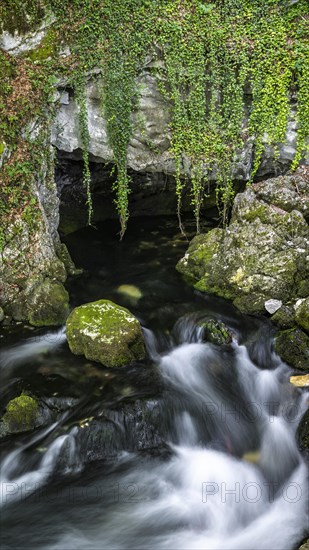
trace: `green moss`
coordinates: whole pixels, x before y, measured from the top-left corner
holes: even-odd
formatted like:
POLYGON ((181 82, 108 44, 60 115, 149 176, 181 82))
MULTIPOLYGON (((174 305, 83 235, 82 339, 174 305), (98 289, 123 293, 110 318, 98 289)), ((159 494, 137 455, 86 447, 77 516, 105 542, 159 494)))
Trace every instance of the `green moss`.
POLYGON ((8 403, 5 414, 4 414, 2 419, 6 430, 11 433, 16 433, 28 431, 34 429, 38 415, 38 405, 35 399, 22 393, 20 396, 15 398, 8 403))
POLYGON ((224 323, 220 321, 214 320, 210 320, 208 321, 204 321, 198 325, 203 329, 203 339, 204 341, 219 345, 227 344, 231 343, 232 339, 231 333, 224 323))
POLYGON ((58 50, 59 46, 59 38, 56 33, 54 28, 49 28, 49 29, 38 46, 34 49, 24 55, 26 57, 35 63, 41 62, 47 60, 45 59, 51 58, 55 56, 58 50))
POLYGON ((269 206, 260 204, 258 207, 251 210, 246 213, 243 214, 242 217, 245 221, 251 222, 258 218, 259 218, 262 223, 269 223, 270 219, 270 217, 269 206))
POLYGON ((140 325, 137 319, 125 308, 119 306, 107 300, 98 300, 100 301, 85 304, 74 309, 69 316, 66 323, 66 331, 68 343, 72 352, 79 355, 82 354, 88 359, 97 361, 108 367, 115 367, 125 365, 131 363, 136 360, 143 359, 145 355, 144 343, 140 325))
POLYGON ((66 271, 71 275, 78 275, 82 273, 84 271, 81 269, 76 267, 71 257, 66 245, 64 243, 60 243, 55 245, 56 252, 58 257, 61 261, 65 267, 66 271))

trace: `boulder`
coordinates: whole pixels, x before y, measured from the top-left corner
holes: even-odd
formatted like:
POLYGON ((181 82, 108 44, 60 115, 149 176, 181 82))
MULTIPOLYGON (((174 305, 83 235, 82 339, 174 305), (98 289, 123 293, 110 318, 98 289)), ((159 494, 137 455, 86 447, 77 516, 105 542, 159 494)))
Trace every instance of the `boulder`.
POLYGON ((139 321, 125 308, 119 306, 108 300, 100 300, 95 302, 84 304, 74 309, 69 316, 66 323, 67 338, 70 349, 74 354, 83 355, 88 359, 96 361, 108 367, 118 367, 132 363, 145 357, 145 351, 142 330, 139 321))
MULTIPOLYGON (((288 199, 279 201, 280 194, 285 184, 284 177, 274 178, 271 185, 256 184, 235 197, 230 226, 225 229, 217 228, 194 238, 185 256, 177 263, 177 268, 194 287, 203 292, 213 293, 233 301, 240 310, 247 313, 265 313, 265 302, 285 304, 296 299, 303 291, 304 282, 308 278, 309 272, 307 254, 309 243, 309 229, 303 214, 298 210, 289 210, 295 205, 300 206, 305 204, 309 193, 309 186, 305 175, 297 183, 298 195, 294 201, 288 199), (273 202, 266 202, 262 196, 273 202), (286 207, 288 210, 283 210, 282 206, 286 207)), ((291 185, 291 177, 287 176, 287 186, 291 185)))
POLYGON ((221 321, 210 319, 212 320, 205 321, 199 324, 203 330, 203 341, 219 345, 230 344, 232 341, 232 334, 228 327, 221 321))
POLYGON ((275 339, 275 350, 284 362, 297 369, 308 370, 309 362, 309 336, 304 333, 303 331, 298 328, 293 328, 288 330, 280 331, 275 339))
POLYGON ((306 298, 298 301, 295 306, 295 318, 297 323, 307 332, 309 332, 309 297, 306 298))
POLYGON ((29 323, 35 326, 43 326, 62 325, 65 321, 69 312, 69 296, 63 285, 61 283, 53 281, 47 278, 35 288, 29 301, 29 323))
POLYGON ((0 436, 31 431, 42 424, 39 406, 37 400, 30 396, 23 393, 20 396, 13 399, 7 404, 6 411, 1 419, 0 428, 0 436))

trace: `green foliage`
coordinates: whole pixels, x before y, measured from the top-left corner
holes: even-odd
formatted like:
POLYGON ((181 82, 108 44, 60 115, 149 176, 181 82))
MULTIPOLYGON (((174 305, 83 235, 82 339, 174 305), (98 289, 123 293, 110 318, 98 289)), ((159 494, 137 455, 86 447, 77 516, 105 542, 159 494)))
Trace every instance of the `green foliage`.
POLYGON ((78 75, 79 79, 76 77, 75 81, 76 97, 79 108, 79 120, 81 139, 83 150, 83 160, 84 164, 83 175, 84 184, 86 189, 87 196, 88 216, 88 225, 91 225, 93 210, 91 191, 91 176, 89 164, 89 152, 88 152, 90 140, 88 125, 87 99, 86 96, 86 81, 83 75, 78 75))
MULTIPOLYGON (((296 167, 308 148, 306 141, 309 132, 308 9, 306 0, 292 4, 289 0, 120 0, 47 0, 40 2, 5 0, 2 9, 3 26, 13 23, 9 8, 16 4, 16 14, 27 13, 26 21, 33 26, 44 14, 53 13, 56 17, 49 38, 28 57, 35 67, 31 80, 34 90, 44 89, 45 99, 52 88, 51 77, 63 76, 70 79, 75 89, 80 111, 80 128, 83 150, 85 187, 87 191, 88 220, 91 224, 92 210, 89 161, 89 137, 85 83, 94 68, 98 68, 103 76, 102 111, 106 120, 109 143, 113 151, 117 174, 115 186, 116 202, 121 224, 121 238, 125 231, 129 214, 128 202, 130 185, 127 169, 127 150, 132 131, 131 114, 138 102, 137 78, 146 56, 161 57, 164 63, 158 73, 158 81, 161 92, 172 107, 171 134, 171 152, 175 160, 177 208, 181 228, 181 206, 186 180, 183 173, 183 161, 190 166, 191 195, 198 231, 201 207, 206 199, 210 181, 216 180, 217 203, 225 223, 233 196, 233 166, 250 135, 254 140, 254 159, 250 182, 256 176, 265 146, 272 146, 278 156, 278 145, 284 143, 292 93, 297 102, 297 120, 298 132, 297 151, 292 167, 296 167), (56 45, 69 44, 72 54, 67 63, 58 57, 56 45)), ((29 102, 24 102, 17 112, 11 112, 7 123, 0 122, 1 140, 13 143, 19 132, 21 120, 29 115, 29 102)), ((0 104, 11 94, 16 70, 14 63, 0 57, 4 76, 0 104)))

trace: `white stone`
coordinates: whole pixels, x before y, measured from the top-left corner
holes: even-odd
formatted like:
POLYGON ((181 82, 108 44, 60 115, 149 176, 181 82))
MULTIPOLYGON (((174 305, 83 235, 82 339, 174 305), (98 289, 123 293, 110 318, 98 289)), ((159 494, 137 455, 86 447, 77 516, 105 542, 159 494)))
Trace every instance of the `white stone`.
POLYGON ((282 301, 274 299, 270 299, 266 301, 265 301, 264 305, 267 312, 271 314, 274 314, 282 305, 282 301))

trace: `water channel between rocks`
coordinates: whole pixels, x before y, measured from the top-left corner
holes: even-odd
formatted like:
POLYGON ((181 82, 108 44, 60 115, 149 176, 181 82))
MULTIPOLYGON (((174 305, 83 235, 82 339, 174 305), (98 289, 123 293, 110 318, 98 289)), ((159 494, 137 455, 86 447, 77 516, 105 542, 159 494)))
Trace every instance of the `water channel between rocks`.
POLYGON ((35 432, 1 439, 1 547, 70 550, 133 549, 292 550, 304 535, 308 517, 307 468, 297 448, 295 433, 309 396, 289 384, 290 369, 272 352, 273 328, 267 320, 239 314, 227 301, 197 293, 184 283, 174 267, 189 243, 179 234, 174 218, 135 219, 122 242, 118 240, 116 222, 104 222, 96 229, 88 228, 66 237, 65 241, 76 264, 84 269, 83 274, 68 282, 72 306, 102 298, 110 299, 128 308, 141 321, 147 346, 147 360, 129 367, 109 369, 70 354, 63 330, 31 329, 21 325, 2 329, 0 359, 1 397, 4 404, 24 391, 37 397, 42 411, 42 422, 35 432), (230 343, 219 345, 203 341, 201 326, 209 318, 225 322, 233 337, 230 343))

